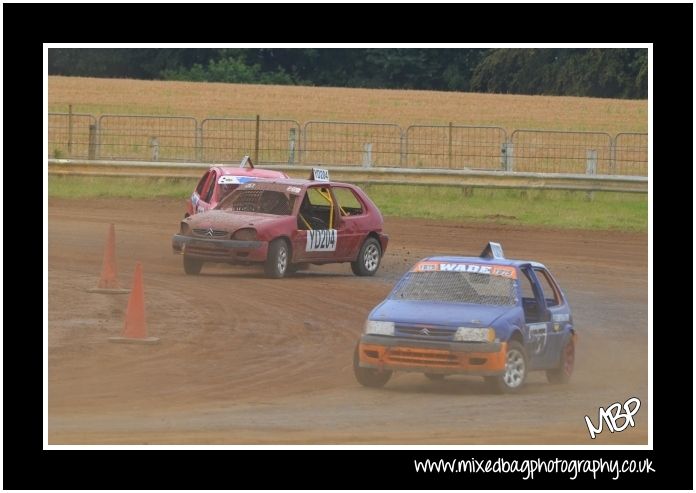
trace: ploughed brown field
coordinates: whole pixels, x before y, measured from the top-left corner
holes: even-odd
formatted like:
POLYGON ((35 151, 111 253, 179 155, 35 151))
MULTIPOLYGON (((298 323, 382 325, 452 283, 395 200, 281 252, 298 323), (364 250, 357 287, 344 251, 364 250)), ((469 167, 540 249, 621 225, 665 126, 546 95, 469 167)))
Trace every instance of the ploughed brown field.
POLYGON ((515 129, 541 129, 609 132, 613 135, 620 132, 647 132, 648 118, 648 100, 628 100, 570 97, 487 94, 429 91, 340 88, 133 80, 50 76, 48 82, 49 112, 66 112, 70 103, 75 113, 110 114, 184 115, 198 118, 217 117, 254 117, 259 114, 264 118, 294 119, 302 123, 310 120, 357 121, 396 123, 404 128, 413 124, 448 124, 501 126, 509 132, 515 129))
MULTIPOLYGON (((647 234, 557 230, 389 218, 385 228, 392 238, 380 271, 374 278, 353 277, 348 265, 314 266, 294 277, 278 280, 265 279, 259 267, 205 266, 201 276, 185 276, 181 257, 171 254, 170 240, 184 211, 183 201, 164 199, 140 200, 112 199, 71 200, 50 198, 48 210, 48 440, 52 444, 646 444, 648 435, 647 234), (501 242, 508 257, 538 259, 551 269, 570 299, 579 336, 574 379, 566 387, 547 384, 544 373, 532 373, 520 395, 490 395, 479 378, 451 377, 435 383, 418 374, 396 374, 384 389, 364 389, 352 375, 352 352, 368 312, 389 292, 394 282, 417 260, 431 254, 477 254, 488 240, 501 242), (108 223, 115 223, 120 283, 130 285, 136 260, 143 263, 148 334, 162 338, 159 346, 114 345, 106 340, 121 333, 128 296, 86 293, 98 280, 108 223), (589 415, 596 425, 598 409, 637 396, 642 402, 633 427, 619 433, 604 432, 591 441, 583 416, 589 415)), ((95 83, 94 92, 83 92, 86 102, 101 96, 101 105, 118 103, 118 85, 142 84, 143 113, 147 113, 148 91, 161 83, 51 78, 52 98, 62 101, 95 83)), ((254 104, 265 103, 261 90, 272 96, 280 88, 257 86, 219 111, 242 112, 254 104)), ((319 112, 324 90, 312 101, 306 88, 281 88, 306 95, 293 106, 319 112)), ((197 94, 184 89, 196 85, 169 83, 189 99, 176 112, 193 113, 197 94)), ((200 104, 214 105, 214 94, 237 89, 214 84, 200 104)), ((426 99, 417 99, 401 109, 412 119, 426 99)), ((558 117, 580 118, 580 112, 558 117)), ((574 98, 558 98, 563 105, 574 98)))

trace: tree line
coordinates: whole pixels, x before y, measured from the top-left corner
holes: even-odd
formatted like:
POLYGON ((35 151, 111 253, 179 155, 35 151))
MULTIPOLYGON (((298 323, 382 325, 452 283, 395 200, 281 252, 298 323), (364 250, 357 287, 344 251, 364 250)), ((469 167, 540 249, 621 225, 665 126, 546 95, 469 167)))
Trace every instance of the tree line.
POLYGON ((648 49, 600 48, 464 49, 446 48, 253 48, 51 48, 48 57, 48 72, 52 75, 269 84, 458 91, 475 92, 580 96, 643 99, 648 97, 648 49))

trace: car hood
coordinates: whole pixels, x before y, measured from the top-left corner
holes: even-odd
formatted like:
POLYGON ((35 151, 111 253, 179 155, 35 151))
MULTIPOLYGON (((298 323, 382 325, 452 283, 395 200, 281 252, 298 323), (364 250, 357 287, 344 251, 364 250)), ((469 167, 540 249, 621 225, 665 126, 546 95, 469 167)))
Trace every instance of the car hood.
POLYGON ((213 210, 197 214, 188 218, 187 222, 191 228, 202 229, 206 229, 211 228, 232 231, 245 227, 253 227, 257 228, 262 225, 287 219, 290 216, 279 216, 264 214, 240 212, 238 211, 230 212, 219 210, 213 210))
POLYGON ((438 303, 418 301, 404 301, 388 299, 374 309, 369 316, 370 320, 392 321, 398 324, 435 325, 455 327, 462 326, 487 327, 491 325, 502 316, 517 309, 515 306, 478 305, 462 303, 438 303))

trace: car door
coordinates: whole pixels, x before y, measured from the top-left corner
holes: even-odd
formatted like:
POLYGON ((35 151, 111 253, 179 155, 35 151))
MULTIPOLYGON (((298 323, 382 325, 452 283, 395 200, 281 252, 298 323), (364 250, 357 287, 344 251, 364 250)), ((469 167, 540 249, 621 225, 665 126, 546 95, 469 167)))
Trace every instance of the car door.
POLYGON ((293 257, 295 262, 303 261, 316 262, 334 260, 340 239, 337 228, 338 218, 335 201, 327 184, 307 187, 301 202, 298 214, 298 228, 292 241, 294 253, 293 257))
POLYGON ((525 318, 525 347, 531 368, 536 369, 546 367, 549 359, 549 347, 550 315, 545 302, 541 288, 531 265, 525 265, 520 268, 522 275, 519 281, 522 292, 522 300, 525 318))
POLYGON ((542 291, 544 300, 550 317, 547 338, 547 345, 546 356, 543 362, 544 366, 554 367, 558 364, 561 350, 567 337, 570 321, 570 312, 569 307, 553 278, 547 270, 538 266, 533 266, 533 271, 542 291))
POLYGON ((338 209, 339 221, 337 229, 340 240, 337 245, 336 258, 346 260, 354 260, 367 233, 362 226, 365 221, 366 207, 351 188, 333 185, 332 190, 338 209))

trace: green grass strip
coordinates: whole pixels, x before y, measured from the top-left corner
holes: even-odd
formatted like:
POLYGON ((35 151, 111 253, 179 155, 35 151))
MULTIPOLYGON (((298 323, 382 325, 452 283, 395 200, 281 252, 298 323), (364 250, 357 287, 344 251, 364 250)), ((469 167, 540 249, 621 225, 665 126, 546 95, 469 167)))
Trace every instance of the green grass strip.
MULTIPOLYGON (((385 216, 412 217, 498 224, 543 226, 557 228, 589 229, 594 230, 647 231, 648 219, 648 198, 646 194, 603 192, 588 193, 584 192, 544 190, 505 190, 426 186, 382 185, 371 185, 363 187, 385 216)), ((143 198, 166 197, 182 199, 188 197, 196 184, 197 179, 155 178, 126 178, 49 176, 49 197, 82 199, 104 197, 143 198)))

